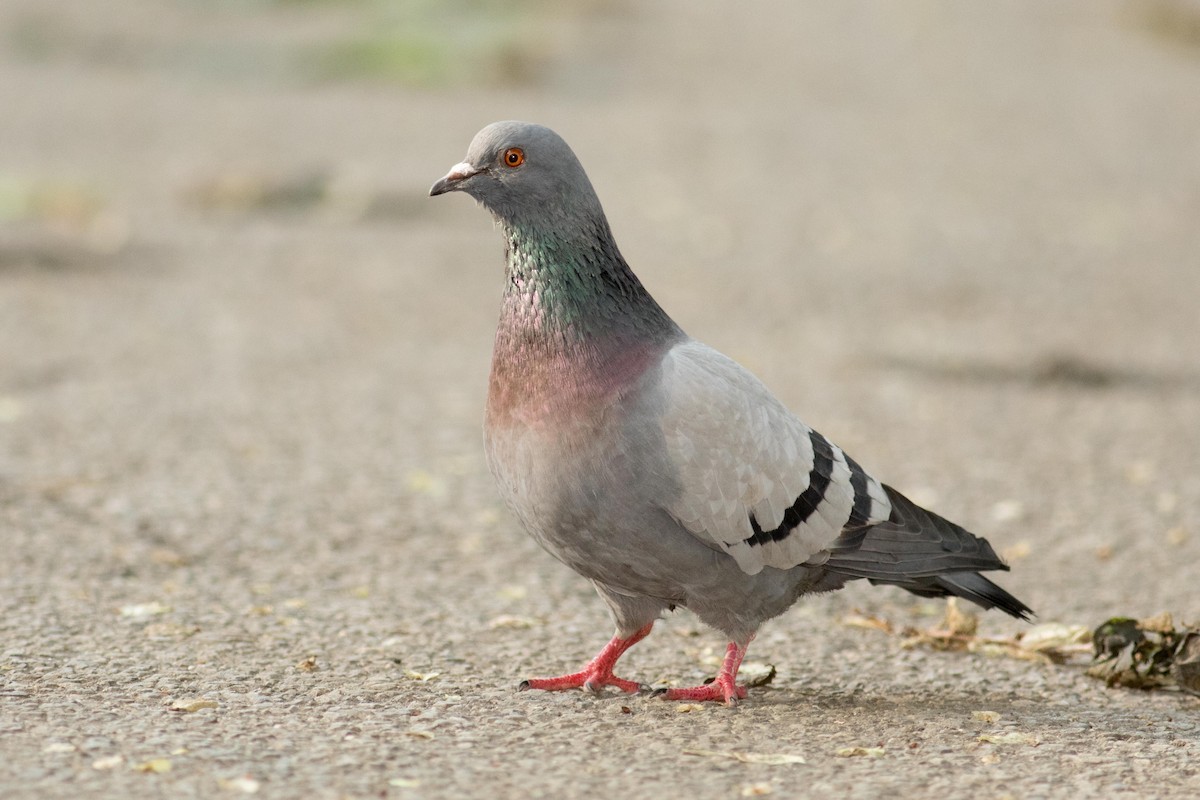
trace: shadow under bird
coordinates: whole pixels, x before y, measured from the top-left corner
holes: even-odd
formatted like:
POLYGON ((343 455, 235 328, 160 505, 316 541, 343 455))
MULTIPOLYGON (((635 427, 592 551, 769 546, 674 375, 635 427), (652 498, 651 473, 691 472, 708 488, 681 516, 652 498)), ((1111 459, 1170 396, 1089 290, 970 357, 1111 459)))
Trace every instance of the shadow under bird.
POLYGON ((617 629, 611 641, 578 673, 523 681, 521 689, 617 688, 632 693, 642 685, 613 675, 619 656, 647 635, 665 610, 683 606, 730 639, 722 668, 710 684, 665 690, 667 699, 735 703, 747 693, 735 680, 748 646, 763 622, 780 614, 807 593, 835 590, 854 578, 895 585, 923 597, 954 596, 1028 620, 1032 610, 979 572, 1007 569, 987 541, 918 506, 868 473, 849 455, 787 410, 758 379, 734 361, 687 335, 649 294, 621 255, 590 180, 571 149, 554 131, 540 125, 506 120, 486 126, 471 142, 466 159, 431 187, 431 196, 462 190, 492 212, 504 235, 506 257, 504 294, 494 346, 485 418, 486 456, 504 499, 531 535, 553 556, 590 580, 609 607, 617 629))

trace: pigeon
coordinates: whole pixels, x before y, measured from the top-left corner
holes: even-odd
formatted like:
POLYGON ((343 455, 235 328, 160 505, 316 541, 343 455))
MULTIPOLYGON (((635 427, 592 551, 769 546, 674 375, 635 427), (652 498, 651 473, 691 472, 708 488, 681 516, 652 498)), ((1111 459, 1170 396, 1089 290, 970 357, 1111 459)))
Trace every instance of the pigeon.
POLYGON ((718 676, 702 686, 658 690, 669 700, 714 701, 735 705, 747 695, 736 674, 760 625, 784 612, 805 594, 835 590, 854 579, 898 586, 921 597, 954 596, 1028 620, 1033 611, 979 572, 1008 569, 987 541, 921 507, 870 474, 848 454, 790 412, 755 376, 730 358, 688 336, 650 295, 621 255, 599 200, 579 160, 564 140, 547 126, 507 120, 483 127, 470 144, 466 157, 431 187, 430 196, 463 191, 492 213, 504 237, 506 270, 484 416, 487 462, 506 504, 533 538, 557 559, 590 581, 610 610, 616 629, 612 640, 577 673, 523 681, 520 689, 641 691, 649 688, 613 674, 620 655, 646 636, 665 611, 685 607, 730 641, 718 676))

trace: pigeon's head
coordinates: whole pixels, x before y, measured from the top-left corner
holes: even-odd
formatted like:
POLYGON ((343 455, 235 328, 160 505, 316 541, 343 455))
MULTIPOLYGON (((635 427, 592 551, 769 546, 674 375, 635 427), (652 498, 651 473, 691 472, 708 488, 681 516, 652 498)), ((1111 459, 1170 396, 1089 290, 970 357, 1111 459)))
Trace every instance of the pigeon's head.
POLYGON ((504 121, 488 125, 473 138, 464 161, 453 166, 448 174, 431 187, 430 195, 434 196, 453 191, 463 191, 488 208, 502 224, 540 227, 565 222, 578 222, 602 214, 598 200, 580 163, 566 142, 553 131, 541 125, 515 121, 504 121))

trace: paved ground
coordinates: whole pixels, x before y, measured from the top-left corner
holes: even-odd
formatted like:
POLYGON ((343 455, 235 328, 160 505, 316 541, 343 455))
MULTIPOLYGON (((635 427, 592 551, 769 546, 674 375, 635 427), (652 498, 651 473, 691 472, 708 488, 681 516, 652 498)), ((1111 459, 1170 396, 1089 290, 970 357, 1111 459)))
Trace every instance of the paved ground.
MULTIPOLYGON (((686 329, 748 363, 792 406, 891 483, 987 536, 1013 560, 1004 584, 1050 620, 1093 625, 1114 614, 1200 616, 1196 571, 1200 553, 1200 7, 1186 0, 1133 3, 761 3, 752 12, 720 2, 580 3, 567 11, 503 2, 470 19, 428 4, 81 2, 5 1, 0 16, 0 796, 18 798, 595 796, 729 798, 748 796, 1194 797, 1200 781, 1200 700, 1106 688, 1075 668, 902 647, 898 638, 840 623, 853 610, 927 626, 939 609, 896 591, 858 587, 804 604, 764 629, 749 657, 778 665, 778 678, 738 709, 680 710, 656 699, 514 692, 520 678, 577 666, 609 636, 608 619, 586 584, 540 552, 499 507, 481 458, 479 419, 500 282, 500 244, 485 214, 462 197, 423 197, 485 122, 508 117, 542 120, 564 133, 589 168, 629 260, 686 329), (802 755, 806 764, 752 764, 686 750, 802 755), (883 747, 881 757, 838 757, 845 747, 883 747)), ((697 681, 723 648, 716 635, 679 613, 627 658, 626 672, 648 682, 697 681)), ((988 614, 983 631, 1006 636, 1021 626, 988 614)))

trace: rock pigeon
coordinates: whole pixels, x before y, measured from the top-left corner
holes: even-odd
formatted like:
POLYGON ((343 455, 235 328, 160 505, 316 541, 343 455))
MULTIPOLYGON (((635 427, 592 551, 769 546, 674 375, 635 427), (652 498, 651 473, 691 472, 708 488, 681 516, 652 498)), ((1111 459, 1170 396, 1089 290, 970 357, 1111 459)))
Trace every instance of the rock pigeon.
POLYGON ((523 681, 521 689, 615 688, 634 693, 644 687, 613 675, 619 656, 647 635, 663 611, 684 607, 729 638, 725 660, 714 682, 664 691, 667 699, 737 703, 747 692, 736 681, 740 664, 759 627, 809 593, 836 590, 852 579, 895 585, 923 597, 954 596, 1028 620, 1032 609, 978 572, 1008 569, 987 541, 917 505, 867 472, 847 453, 788 411, 758 379, 733 360, 687 335, 649 294, 621 255, 592 184, 572 150, 554 131, 539 125, 507 120, 488 125, 473 138, 465 159, 431 187, 430 196, 465 191, 493 214, 505 238, 506 272, 486 404, 485 437, 487 460, 504 500, 533 538, 553 556, 589 580, 609 607, 617 629, 611 641, 578 673, 523 681))

